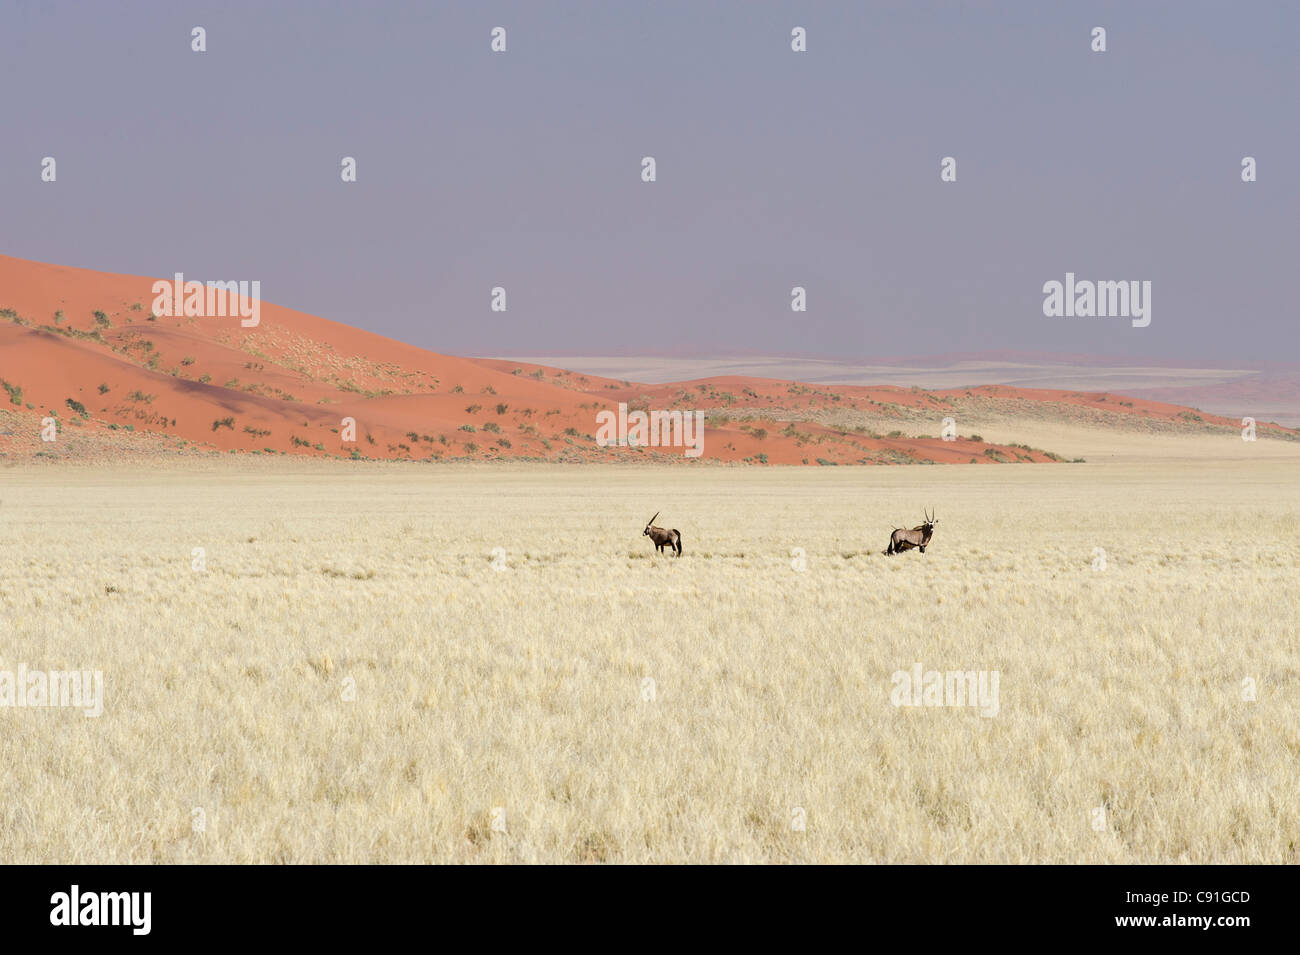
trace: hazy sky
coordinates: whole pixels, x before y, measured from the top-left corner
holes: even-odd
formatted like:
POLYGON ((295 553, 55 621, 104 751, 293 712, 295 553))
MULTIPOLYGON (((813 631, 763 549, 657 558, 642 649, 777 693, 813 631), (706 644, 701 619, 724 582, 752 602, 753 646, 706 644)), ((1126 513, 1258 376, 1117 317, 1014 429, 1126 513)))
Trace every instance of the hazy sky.
POLYGON ((263 298, 448 353, 892 356, 978 350, 1046 350, 1173 358, 1296 359, 1300 353, 1294 278, 1299 260, 1300 3, 1119 3, 611 2, 431 3, 31 2, 0 2, 0 253, 111 272, 261 282, 263 298), (1134 329, 1126 318, 1045 318, 1042 285, 1070 271, 1082 279, 1152 281, 1151 326, 1134 329), (340 181, 341 157, 357 157, 358 183, 340 181), (492 286, 507 288, 508 312, 489 311, 492 286), (957 158, 957 182, 939 182, 943 156, 957 158), (1107 53, 1090 51, 1092 27, 1107 28, 1107 53), (1242 157, 1257 158, 1258 182, 1241 182, 1242 157), (191 27, 206 28, 208 52, 191 52, 191 27), (808 312, 790 311, 794 285, 807 288, 808 312), (507 52, 489 50, 492 27, 507 28, 507 52), (806 27, 808 52, 791 52, 792 27, 806 27), (656 157, 657 182, 641 182, 641 157, 656 157), (40 182, 42 157, 56 157, 57 182, 40 182))

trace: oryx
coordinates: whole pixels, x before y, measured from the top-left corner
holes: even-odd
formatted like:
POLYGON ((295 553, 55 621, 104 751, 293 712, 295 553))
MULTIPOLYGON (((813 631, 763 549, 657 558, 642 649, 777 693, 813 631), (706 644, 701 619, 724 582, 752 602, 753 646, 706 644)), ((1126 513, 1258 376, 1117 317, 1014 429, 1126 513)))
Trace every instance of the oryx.
POLYGON ((924 553, 931 539, 937 519, 924 511, 925 517, 924 523, 911 529, 898 528, 893 531, 887 548, 883 553, 889 555, 900 553, 914 547, 919 548, 920 552, 924 553))
POLYGON ((662 553, 665 546, 669 546, 679 558, 682 554, 681 535, 677 529, 666 529, 653 525, 654 520, 658 517, 660 512, 656 512, 655 516, 650 519, 643 532, 643 536, 649 536, 654 544, 658 552, 662 553))

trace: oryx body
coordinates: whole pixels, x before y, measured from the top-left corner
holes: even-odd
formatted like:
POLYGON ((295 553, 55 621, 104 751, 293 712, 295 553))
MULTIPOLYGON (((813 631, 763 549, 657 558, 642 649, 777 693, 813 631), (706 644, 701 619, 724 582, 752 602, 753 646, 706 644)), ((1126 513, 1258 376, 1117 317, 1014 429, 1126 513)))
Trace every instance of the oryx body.
POLYGON ((932 537, 934 528, 937 523, 937 519, 927 513, 923 524, 910 529, 898 528, 893 531, 887 548, 883 553, 887 555, 891 555, 905 551, 915 547, 923 554, 932 537))
POLYGON ((659 511, 649 520, 643 532, 643 536, 649 536, 656 547, 657 552, 662 553, 665 545, 674 551, 676 556, 680 557, 682 553, 681 534, 677 529, 666 529, 653 525, 654 520, 658 517, 659 511))

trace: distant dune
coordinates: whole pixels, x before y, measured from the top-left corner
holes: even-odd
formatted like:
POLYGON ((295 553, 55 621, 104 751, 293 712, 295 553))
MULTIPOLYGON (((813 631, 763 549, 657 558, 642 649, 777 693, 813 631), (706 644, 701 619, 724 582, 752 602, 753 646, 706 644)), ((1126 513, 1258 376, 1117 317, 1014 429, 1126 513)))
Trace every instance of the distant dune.
MULTIPOLYGON (((1015 432, 1017 422, 1067 421, 1092 428, 1195 434, 1239 432, 1239 421, 1157 401, 1067 389, 996 386, 925 388, 892 384, 830 386, 771 374, 783 366, 768 364, 719 367, 684 381, 638 382, 650 373, 604 376, 522 361, 462 358, 432 352, 264 301, 258 327, 243 328, 238 318, 152 316, 153 279, 0 258, 0 457, 93 461, 125 457, 204 455, 219 452, 409 460, 690 461, 683 447, 601 447, 596 440, 598 413, 620 409, 700 412, 706 423, 701 460, 728 463, 834 465, 869 464, 1047 462, 1063 457, 1054 449, 1033 447, 1015 432), (986 441, 974 425, 997 425, 1003 443, 986 441), (57 418, 56 441, 41 440, 42 420, 57 418), (355 420, 355 441, 346 441, 346 419, 355 420), (944 440, 945 418, 956 435, 944 440)), ((1295 439, 1294 431, 1261 423, 1261 437, 1295 439)), ((1216 383, 1226 389, 1240 380, 1227 377, 1216 383)))
POLYGON ((692 358, 605 356, 548 356, 523 359, 591 374, 653 382, 731 375, 748 375, 795 380, 826 385, 885 385, 949 389, 996 383, 1016 387, 1116 393, 1182 405, 1239 419, 1244 416, 1300 427, 1300 362, 1215 363, 1147 362, 1103 357, 1038 354, 983 353, 925 358, 855 362, 820 359, 749 356, 744 357, 692 358))

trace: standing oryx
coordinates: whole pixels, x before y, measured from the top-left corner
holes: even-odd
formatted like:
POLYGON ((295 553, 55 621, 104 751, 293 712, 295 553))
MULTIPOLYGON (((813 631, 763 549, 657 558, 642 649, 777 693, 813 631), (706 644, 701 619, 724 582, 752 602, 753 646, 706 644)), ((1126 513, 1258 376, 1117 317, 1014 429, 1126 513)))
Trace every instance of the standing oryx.
POLYGON ((916 547, 923 553, 930 542, 937 519, 926 512, 924 523, 909 530, 901 528, 896 529, 892 532, 889 544, 883 553, 889 556, 916 547))
POLYGON ((655 516, 650 519, 643 532, 643 536, 649 536, 654 544, 658 552, 662 553, 665 546, 669 546, 679 558, 682 554, 681 535, 677 529, 664 529, 653 524, 660 512, 656 512, 655 516))

